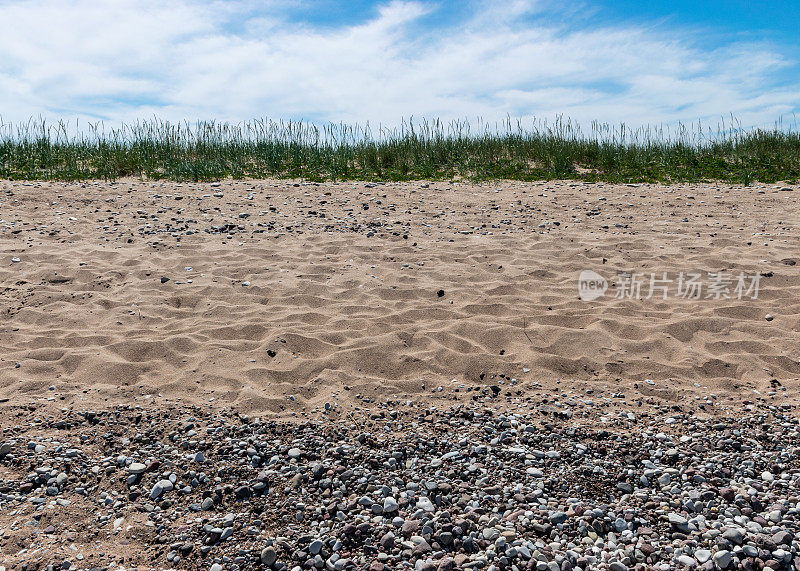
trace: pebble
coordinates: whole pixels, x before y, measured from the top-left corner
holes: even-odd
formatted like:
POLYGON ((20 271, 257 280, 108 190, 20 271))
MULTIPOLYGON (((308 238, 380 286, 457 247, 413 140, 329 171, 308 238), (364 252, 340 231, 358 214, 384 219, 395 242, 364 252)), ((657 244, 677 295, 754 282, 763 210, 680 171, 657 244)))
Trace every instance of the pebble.
POLYGON ((128 469, 129 473, 135 475, 139 475, 145 472, 146 468, 146 464, 138 463, 134 462, 129 465, 128 469))
POLYGON ((261 553, 261 563, 266 566, 271 566, 275 563, 277 559, 277 555, 273 547, 266 547, 261 553))
MULTIPOLYGON (((2 513, 52 503, 54 509, 96 498, 96 506, 77 524, 119 534, 131 520, 122 514, 142 512, 155 527, 134 539, 136 546, 163 545, 162 556, 149 567, 249 569, 263 567, 284 571, 365 569, 431 571, 534 571, 653 569, 755 569, 793 570, 798 563, 800 426, 796 417, 772 410, 707 421, 673 410, 661 418, 643 411, 595 426, 550 418, 542 429, 538 409, 529 415, 494 411, 479 406, 369 417, 354 431, 354 422, 313 421, 291 424, 247 418, 232 411, 216 415, 178 406, 167 412, 122 407, 111 412, 75 413, 68 417, 18 425, 12 440, 0 444, 4 468, 0 497, 2 513), (113 433, 102 453, 91 447, 64 446, 61 442, 99 439, 113 433), (44 437, 48 423, 59 424, 58 439, 44 437)), ((51 518, 43 534, 59 539, 59 523, 51 518)))
POLYGON ((393 497, 389 496, 384 499, 382 511, 385 514, 390 514, 396 512, 399 508, 397 501, 393 497))
POLYGON ((149 494, 151 499, 157 499, 163 494, 164 490, 163 486, 161 482, 157 482, 157 483, 153 485, 149 494))
POLYGON ((318 554, 321 550, 323 546, 323 544, 321 540, 317 539, 317 540, 312 541, 308 548, 309 552, 313 555, 314 555, 318 554))
POLYGON ((726 550, 721 550, 716 552, 713 556, 713 560, 714 564, 717 569, 727 569, 730 565, 732 561, 732 555, 730 551, 726 550))
POLYGON ((730 528, 722 533, 722 537, 735 545, 742 545, 743 541, 743 534, 741 530, 737 528, 730 528))
POLYGON ((694 552, 694 556, 698 563, 703 564, 710 560, 712 556, 712 552, 707 549, 699 549, 694 552))

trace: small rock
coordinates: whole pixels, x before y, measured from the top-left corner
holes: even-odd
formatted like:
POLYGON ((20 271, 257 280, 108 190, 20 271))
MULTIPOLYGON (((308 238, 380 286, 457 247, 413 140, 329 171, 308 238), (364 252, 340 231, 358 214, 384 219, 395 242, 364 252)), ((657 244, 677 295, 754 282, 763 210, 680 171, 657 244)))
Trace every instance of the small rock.
POLYGON ((146 464, 134 462, 129 465, 128 469, 129 473, 135 475, 139 475, 145 472, 146 468, 146 464))
POLYGON ((716 568, 721 570, 727 568, 731 563, 732 559, 732 555, 730 551, 724 550, 716 552, 713 556, 713 561, 716 568))
POLYGON ((694 556, 698 563, 703 564, 710 560, 712 556, 712 551, 704 549, 699 549, 694 552, 694 556))
POLYGON ((777 545, 791 545, 793 536, 790 532, 785 530, 782 530, 775 533, 770 539, 777 545))
POLYGON ((268 547, 261 551, 261 563, 266 566, 272 566, 276 562, 277 556, 275 551, 273 547, 268 547))
POLYGON ((743 535, 742 531, 736 528, 730 528, 722 533, 722 537, 727 540, 736 545, 742 545, 743 541, 743 535))
POLYGON ((313 556, 314 555, 318 554, 321 550, 323 546, 323 542, 321 540, 317 539, 316 538, 309 546, 309 554, 310 552, 313 556))
POLYGON ((164 489, 162 485, 161 482, 157 482, 152 488, 149 495, 151 499, 156 499, 160 497, 163 493, 164 489))
POLYGON ((394 497, 389 496, 384 499, 383 508, 383 514, 389 514, 398 511, 399 507, 397 502, 394 497))

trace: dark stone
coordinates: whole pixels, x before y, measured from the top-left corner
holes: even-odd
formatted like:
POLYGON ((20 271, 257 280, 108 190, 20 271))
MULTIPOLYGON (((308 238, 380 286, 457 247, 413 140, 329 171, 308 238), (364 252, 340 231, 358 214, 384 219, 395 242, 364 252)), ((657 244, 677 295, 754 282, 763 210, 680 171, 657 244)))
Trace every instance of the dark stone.
MULTIPOLYGON (((783 530, 774 534, 771 538, 772 542, 777 545, 791 545, 793 537, 789 531, 783 530)), ((770 549, 766 546, 764 546, 768 550, 772 551, 775 549, 770 549)))

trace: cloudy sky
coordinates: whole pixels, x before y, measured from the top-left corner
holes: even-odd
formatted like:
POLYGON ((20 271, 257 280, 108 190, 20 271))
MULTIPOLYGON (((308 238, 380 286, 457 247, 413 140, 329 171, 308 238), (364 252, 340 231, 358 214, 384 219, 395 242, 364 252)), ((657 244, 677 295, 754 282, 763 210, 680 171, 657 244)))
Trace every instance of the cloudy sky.
POLYGON ((707 0, 703 1, 599 0, 572 2, 541 0, 335 1, 69 0, 0 0, 0 115, 6 123, 35 116, 130 121, 137 118, 245 120, 254 117, 396 124, 401 118, 551 118, 559 113, 584 123, 593 119, 634 124, 702 121, 713 124, 732 114, 745 126, 770 125, 779 118, 796 123, 800 114, 800 45, 795 34, 800 25, 800 3, 795 0, 707 0))

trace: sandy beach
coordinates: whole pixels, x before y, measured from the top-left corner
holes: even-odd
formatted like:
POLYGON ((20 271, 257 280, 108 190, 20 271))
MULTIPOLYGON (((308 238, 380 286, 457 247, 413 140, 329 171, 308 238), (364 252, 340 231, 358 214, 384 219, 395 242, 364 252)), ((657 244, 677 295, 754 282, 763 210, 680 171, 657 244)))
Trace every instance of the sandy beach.
POLYGON ((125 180, 114 183, 0 182, 0 569, 240 569, 368 571, 484 569, 495 571, 797 569, 800 345, 799 191, 792 185, 616 185, 575 182, 327 183, 276 180, 186 184, 125 180))
POLYGON ((58 407, 92 407, 120 403, 215 403, 251 414, 314 415, 328 405, 348 410, 371 400, 446 400, 472 397, 468 390, 500 385, 513 408, 545 397, 630 406, 698 404, 700 413, 717 414, 758 400, 781 406, 796 397, 800 369, 798 261, 798 192, 783 184, 740 188, 718 184, 661 186, 570 183, 306 183, 274 180, 191 184, 161 183, 1 183, 0 397, 12 405, 51 399, 58 407), (596 272, 610 282, 605 296, 591 302, 578 299, 578 275, 586 269, 596 272), (679 296, 679 274, 698 273, 705 287, 699 299, 679 296), (718 300, 708 288, 714 271, 728 274, 728 287, 718 300), (759 273, 758 291, 736 296, 735 285, 743 273, 748 287, 759 273), (641 279, 641 289, 633 297, 619 276, 627 272, 641 279), (650 292, 650 277, 664 278, 670 281, 650 292))
POLYGON ((589 2, 385 0, 302 2, 0 0, 0 571, 800 571, 800 43, 800 2, 589 2))

